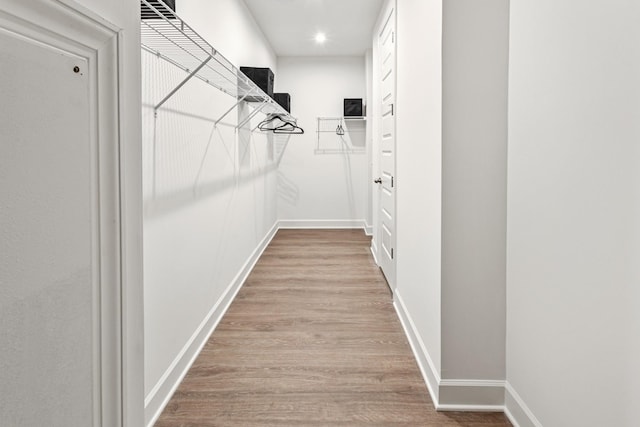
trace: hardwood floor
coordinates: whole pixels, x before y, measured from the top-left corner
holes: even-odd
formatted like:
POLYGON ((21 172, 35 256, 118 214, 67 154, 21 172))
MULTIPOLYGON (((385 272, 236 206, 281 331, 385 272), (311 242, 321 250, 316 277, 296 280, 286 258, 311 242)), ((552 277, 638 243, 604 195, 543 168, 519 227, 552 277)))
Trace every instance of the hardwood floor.
POLYGON ((157 427, 256 426, 451 426, 487 427, 511 425, 503 414, 436 412, 393 307, 389 290, 369 251, 370 240, 360 230, 280 230, 272 241, 156 424, 157 427))

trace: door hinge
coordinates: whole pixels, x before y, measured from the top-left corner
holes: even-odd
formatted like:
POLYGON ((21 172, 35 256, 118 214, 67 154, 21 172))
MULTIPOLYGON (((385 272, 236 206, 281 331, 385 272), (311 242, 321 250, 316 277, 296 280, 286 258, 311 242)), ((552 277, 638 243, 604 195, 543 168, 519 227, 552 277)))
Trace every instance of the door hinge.
POLYGON ((394 178, 392 175, 391 180, 391 187, 394 188, 394 178))
POLYGON ((394 259, 394 250, 395 249, 391 248, 391 259, 394 259))
POLYGON ((391 110, 391 116, 394 116, 394 104, 390 104, 391 110))

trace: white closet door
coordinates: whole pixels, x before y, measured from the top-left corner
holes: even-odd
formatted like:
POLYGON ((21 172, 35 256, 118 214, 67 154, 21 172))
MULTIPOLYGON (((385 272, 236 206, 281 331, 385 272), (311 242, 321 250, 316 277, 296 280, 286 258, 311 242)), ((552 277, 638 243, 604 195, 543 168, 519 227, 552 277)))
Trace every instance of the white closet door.
POLYGON ((120 232, 118 85, 118 30, 86 9, 75 10, 75 3, 5 1, 0 12, 0 235, 0 424, 8 426, 122 426, 122 376, 120 232))
POLYGON ((0 364, 0 392, 4 422, 14 426, 43 425, 61 426, 73 420, 74 425, 93 425, 93 323, 94 315, 91 248, 92 234, 92 216, 90 200, 89 90, 86 60, 37 42, 5 32, 0 32, 0 96, 4 107, 0 119, 2 142, 0 146, 0 184, 3 202, 0 208, 2 236, 0 247, 0 279, 2 291, 0 364), (23 402, 31 402, 28 411, 23 402))
POLYGON ((395 93, 396 86, 395 53, 395 10, 392 9, 384 22, 379 33, 380 73, 381 78, 379 82, 382 103, 381 108, 381 141, 379 154, 380 176, 379 180, 380 190, 380 207, 378 229, 378 233, 380 237, 378 258, 380 266, 392 290, 395 286, 395 231, 396 227, 395 198, 395 93))

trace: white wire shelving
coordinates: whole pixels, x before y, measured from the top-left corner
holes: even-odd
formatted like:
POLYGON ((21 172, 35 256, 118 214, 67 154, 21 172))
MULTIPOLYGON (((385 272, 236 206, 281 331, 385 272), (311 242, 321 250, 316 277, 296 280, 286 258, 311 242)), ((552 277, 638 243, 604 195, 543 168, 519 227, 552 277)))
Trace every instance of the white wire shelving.
POLYGON ((204 39, 173 11, 161 1, 140 0, 141 6, 141 43, 143 49, 165 60, 186 72, 186 77, 161 100, 154 107, 155 112, 190 80, 195 77, 235 98, 236 103, 214 122, 218 124, 242 102, 251 102, 255 108, 244 120, 237 124, 236 129, 244 126, 256 115, 261 112, 265 114, 277 114, 294 121, 296 120, 204 39))
MULTIPOLYGON (((317 124, 316 133, 336 133, 336 128, 339 124, 343 129, 347 126, 359 123, 365 123, 367 117, 346 117, 317 117, 317 124)), ((365 132, 364 124, 360 127, 351 126, 354 128, 348 131, 350 132, 365 132)))
POLYGON ((366 129, 366 117, 317 117, 316 137, 316 146, 314 150, 314 154, 361 154, 366 153, 365 141, 366 129))

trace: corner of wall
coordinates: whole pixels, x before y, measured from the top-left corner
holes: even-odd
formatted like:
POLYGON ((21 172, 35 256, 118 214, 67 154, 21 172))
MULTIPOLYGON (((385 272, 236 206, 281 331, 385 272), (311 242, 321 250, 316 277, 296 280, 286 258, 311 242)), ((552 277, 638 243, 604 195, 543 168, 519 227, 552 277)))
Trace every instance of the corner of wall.
MULTIPOLYGON (((394 306, 417 362, 435 407, 439 411, 469 411, 492 412, 506 412, 505 405, 506 383, 502 380, 460 380, 442 379, 415 325, 398 289, 394 291, 394 306)), ((541 427, 534 424, 530 427, 541 427)))
POLYGON ((437 409, 439 398, 439 393, 440 375, 430 355, 428 350, 424 344, 416 327, 405 305, 397 287, 393 292, 394 298, 393 304, 416 360, 433 402, 437 409))

